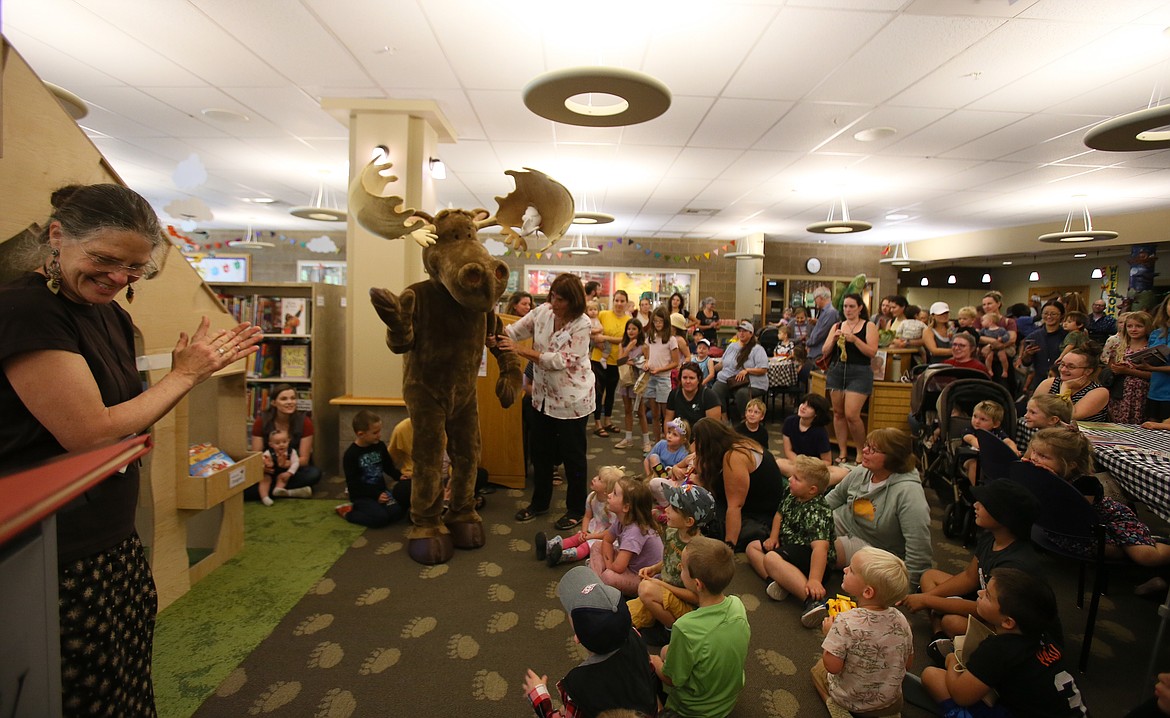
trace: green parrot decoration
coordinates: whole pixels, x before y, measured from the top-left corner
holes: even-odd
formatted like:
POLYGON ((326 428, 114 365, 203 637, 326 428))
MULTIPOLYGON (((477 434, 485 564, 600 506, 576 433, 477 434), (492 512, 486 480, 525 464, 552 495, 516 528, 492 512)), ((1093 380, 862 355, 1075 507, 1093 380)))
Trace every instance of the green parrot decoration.
POLYGON ((863 273, 858 275, 847 284, 842 285, 838 283, 832 299, 832 304, 840 314, 844 311, 842 307, 844 297, 848 294, 862 294, 867 282, 866 275, 863 273))

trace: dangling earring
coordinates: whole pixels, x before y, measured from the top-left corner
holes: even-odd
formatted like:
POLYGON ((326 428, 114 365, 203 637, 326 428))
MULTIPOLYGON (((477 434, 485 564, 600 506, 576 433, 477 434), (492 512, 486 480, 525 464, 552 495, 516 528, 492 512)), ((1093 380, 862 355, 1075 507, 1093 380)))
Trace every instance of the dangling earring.
POLYGON ((135 290, 133 284, 128 284, 126 290, 126 297, 127 303, 133 303, 135 295, 135 290))
POLYGON ((60 255, 59 249, 53 248, 51 252, 52 259, 45 269, 48 278, 47 285, 48 289, 55 295, 59 292, 62 278, 60 265, 58 259, 60 255))

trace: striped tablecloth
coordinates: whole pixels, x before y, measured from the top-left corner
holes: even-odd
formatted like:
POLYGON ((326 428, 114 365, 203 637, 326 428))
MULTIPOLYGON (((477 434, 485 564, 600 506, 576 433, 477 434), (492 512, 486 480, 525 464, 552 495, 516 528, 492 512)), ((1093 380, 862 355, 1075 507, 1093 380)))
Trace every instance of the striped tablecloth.
POLYGON ((1147 505, 1151 510, 1165 520, 1170 521, 1170 431, 1144 429, 1135 425, 1081 422, 1079 426, 1094 445, 1094 458, 1099 470, 1108 471, 1131 496, 1147 505))

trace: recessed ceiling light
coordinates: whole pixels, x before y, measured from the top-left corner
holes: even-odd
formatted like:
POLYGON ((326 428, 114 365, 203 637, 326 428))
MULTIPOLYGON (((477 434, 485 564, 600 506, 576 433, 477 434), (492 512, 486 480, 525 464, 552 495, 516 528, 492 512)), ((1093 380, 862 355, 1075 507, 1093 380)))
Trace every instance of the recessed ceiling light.
POLYGON ((885 218, 886 220, 893 221, 904 220, 909 218, 909 214, 899 213, 886 214, 885 218))
POLYGON ((910 267, 903 266, 901 269, 902 272, 909 272, 911 271, 910 267))
POLYGON ((1006 261, 1002 261, 1002 265, 1007 266, 1011 265, 1014 263, 1013 262, 1009 260, 1004 260, 1006 261))
POLYGON ((1086 258, 1088 254, 1084 253, 1076 253, 1075 255, 1074 253, 1074 258, 1086 258))
POLYGON ((861 130, 857 132, 853 135, 854 139, 860 142, 871 142, 876 141, 890 137, 897 133, 896 129, 892 127, 874 127, 861 130))
POLYGON ((273 198, 265 197, 245 197, 240 199, 245 202, 256 204, 271 204, 276 202, 277 200, 273 198))
POLYGON ((246 115, 240 112, 233 110, 221 108, 206 108, 201 110, 201 114, 210 119, 223 122, 247 122, 251 119, 246 115))

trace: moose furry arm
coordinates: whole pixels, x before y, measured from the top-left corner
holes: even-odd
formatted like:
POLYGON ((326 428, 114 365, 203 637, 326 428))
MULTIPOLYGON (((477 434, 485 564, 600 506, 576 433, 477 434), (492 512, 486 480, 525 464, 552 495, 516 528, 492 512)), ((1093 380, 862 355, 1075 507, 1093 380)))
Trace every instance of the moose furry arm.
POLYGON ((376 312, 387 327, 387 344, 391 351, 397 354, 405 353, 411 350, 414 344, 413 321, 416 295, 410 288, 406 289, 397 297, 387 289, 370 288, 371 301, 376 312))
MULTIPOLYGON (((521 377, 520 360, 514 352, 501 350, 495 346, 495 342, 491 341, 489 345, 490 350, 497 362, 499 369, 499 377, 496 384, 496 394, 503 408, 509 408, 520 394, 522 381, 521 377)), ((504 332, 503 322, 492 312, 488 312, 487 319, 488 336, 493 337, 504 332)))

